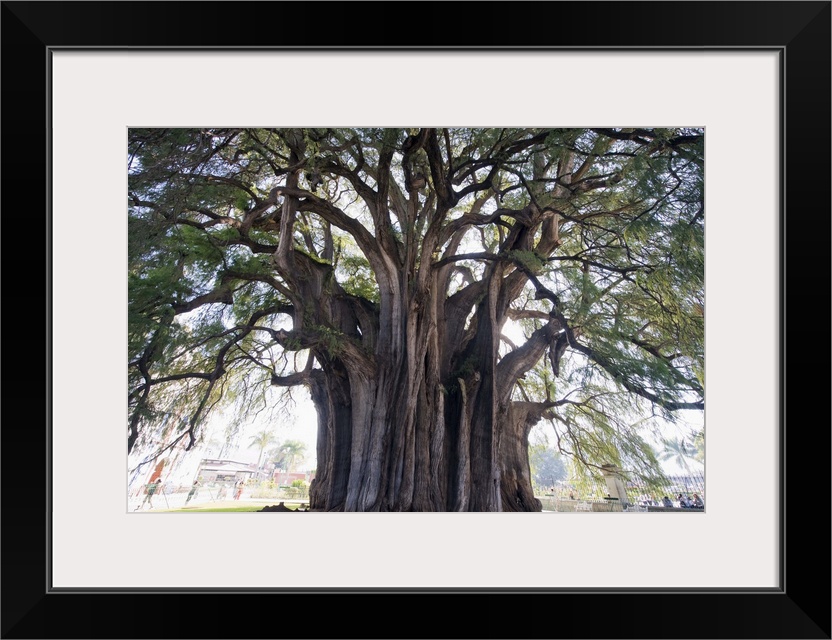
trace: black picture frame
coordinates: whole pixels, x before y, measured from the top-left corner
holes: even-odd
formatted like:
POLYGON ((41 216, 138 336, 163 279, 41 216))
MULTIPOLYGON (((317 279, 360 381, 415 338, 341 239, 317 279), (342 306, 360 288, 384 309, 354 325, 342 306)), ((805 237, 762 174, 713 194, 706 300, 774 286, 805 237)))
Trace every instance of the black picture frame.
MULTIPOLYGON (((194 2, 2 2, 2 226, 3 365, 2 508, 2 638, 248 638, 252 637, 365 638, 417 637, 590 638, 830 638, 830 422, 829 417, 830 133, 830 2, 585 2, 384 3, 194 2), (781 541, 779 589, 697 590, 580 590, 564 593, 504 590, 310 590, 305 592, 207 591, 52 592, 49 581, 50 483, 61 481, 51 475, 49 391, 61 382, 50 378, 49 210, 50 54, 57 49, 179 48, 279 48, 454 49, 485 50, 500 48, 778 50, 781 63, 782 158, 780 359, 781 541)), ((741 499, 755 499, 756 487, 736 487, 741 499)))

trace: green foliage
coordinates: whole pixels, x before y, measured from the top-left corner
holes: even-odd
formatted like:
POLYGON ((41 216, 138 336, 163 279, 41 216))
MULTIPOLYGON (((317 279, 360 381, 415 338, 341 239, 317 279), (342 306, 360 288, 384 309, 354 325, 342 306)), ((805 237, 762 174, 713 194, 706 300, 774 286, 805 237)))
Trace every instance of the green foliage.
POLYGON ((340 354, 344 350, 345 342, 348 338, 342 333, 330 327, 323 325, 312 325, 310 328, 311 332, 315 335, 320 345, 330 353, 336 355, 340 354))
POLYGON ((521 264, 533 273, 537 273, 541 271, 546 264, 545 257, 533 251, 506 251, 506 257, 511 260, 519 262, 521 264))
POLYGON ((701 429, 693 434, 694 459, 704 464, 705 458, 705 438, 704 429, 701 429))
POLYGON ((338 280, 346 293, 363 298, 374 303, 379 303, 379 292, 376 280, 369 262, 352 239, 347 236, 338 235, 335 239, 335 267, 338 280))

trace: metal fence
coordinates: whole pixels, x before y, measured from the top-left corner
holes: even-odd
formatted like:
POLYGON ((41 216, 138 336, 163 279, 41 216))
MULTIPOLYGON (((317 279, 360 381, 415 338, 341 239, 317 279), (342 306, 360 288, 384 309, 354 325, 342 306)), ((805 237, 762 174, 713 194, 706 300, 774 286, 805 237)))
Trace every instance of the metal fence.
POLYGON ((625 510, 624 506, 617 500, 593 499, 576 499, 562 498, 554 496, 539 496, 543 511, 572 512, 621 512, 625 510))
POLYGON ((706 499, 704 474, 697 472, 692 472, 685 475, 670 475, 665 477, 665 483, 650 484, 634 479, 625 480, 627 504, 623 504, 619 501, 607 499, 609 489, 603 478, 596 478, 579 482, 563 482, 552 488, 543 491, 537 496, 541 501, 544 511, 574 512, 579 511, 606 512, 613 511, 640 511, 640 507, 657 511, 664 510, 664 497, 668 498, 672 505, 671 509, 681 509, 679 495, 689 500, 696 494, 704 503, 706 499))
POLYGON ((680 495, 689 500, 695 495, 705 501, 705 480, 703 474, 694 472, 686 475, 675 475, 667 476, 667 482, 657 487, 634 481, 627 482, 628 498, 636 504, 646 503, 657 506, 661 505, 664 497, 667 496, 678 508, 680 495))

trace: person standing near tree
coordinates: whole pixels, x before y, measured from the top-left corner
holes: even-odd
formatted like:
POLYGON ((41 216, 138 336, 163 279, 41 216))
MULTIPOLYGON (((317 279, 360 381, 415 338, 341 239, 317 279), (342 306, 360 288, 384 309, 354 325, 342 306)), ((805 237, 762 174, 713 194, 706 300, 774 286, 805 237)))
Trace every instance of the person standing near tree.
POLYGON ((185 503, 186 505, 194 497, 197 495, 200 484, 198 480, 195 480, 187 496, 185 503))
POLYGON ((158 478, 148 483, 145 489, 145 496, 144 500, 140 506, 140 508, 143 508, 145 504, 148 504, 151 509, 153 508, 152 502, 152 498, 155 493, 161 484, 161 478, 158 478))
POLYGON ((245 485, 244 480, 241 480, 237 483, 234 495, 234 500, 239 500, 241 496, 244 486, 245 485))

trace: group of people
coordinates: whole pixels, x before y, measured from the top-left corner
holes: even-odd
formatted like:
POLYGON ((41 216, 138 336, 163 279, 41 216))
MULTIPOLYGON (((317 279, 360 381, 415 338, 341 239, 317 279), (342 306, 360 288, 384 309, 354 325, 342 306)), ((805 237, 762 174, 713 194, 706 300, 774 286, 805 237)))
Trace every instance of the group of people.
POLYGON ((682 508, 704 508, 704 503, 700 496, 696 493, 694 493, 692 498, 679 494, 677 498, 682 508))
MULTIPOLYGON (((700 496, 696 493, 693 494, 692 498, 681 493, 676 498, 676 502, 678 503, 678 507, 683 508, 704 508, 704 502, 700 496)), ((677 506, 668 496, 664 496, 662 500, 662 506, 672 508, 677 506)))
MULTIPOLYGON (((234 500, 239 500, 245 487, 245 481, 241 479, 237 482, 234 485, 233 495, 232 496, 234 500)), ((217 500, 222 500, 226 498, 227 492, 227 487, 225 484, 221 484, 217 492, 217 500)))
MULTIPOLYGON (((637 504, 644 507, 655 506, 660 506, 672 508, 704 508, 704 501, 697 493, 693 493, 691 497, 680 493, 676 496, 675 501, 668 496, 664 496, 660 502, 644 494, 637 498, 637 504)), ((568 495, 570 500, 576 500, 574 492, 570 491, 568 495)), ((608 493, 606 499, 612 499, 608 493)))
MULTIPOLYGON (((152 499, 158 492, 162 484, 161 477, 152 479, 145 487, 144 490, 145 496, 143 502, 134 509, 136 510, 143 509, 146 504, 152 509, 153 508, 152 499)), ((194 498, 198 495, 199 489, 202 486, 200 480, 195 480, 192 485, 187 495, 185 502, 186 505, 194 498)), ((239 480, 234 486, 233 500, 239 500, 245 487, 245 480, 239 480)), ((225 499, 226 494, 226 487, 223 483, 220 487, 217 493, 217 500, 225 499)))
MULTIPOLYGON (((235 500, 239 500, 245 487, 245 480, 239 480, 234 486, 232 497, 235 500)), ((228 488, 225 484, 221 484, 217 492, 217 500, 222 500, 226 498, 228 488)))

